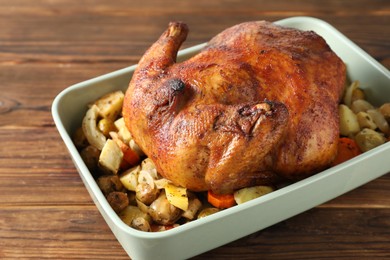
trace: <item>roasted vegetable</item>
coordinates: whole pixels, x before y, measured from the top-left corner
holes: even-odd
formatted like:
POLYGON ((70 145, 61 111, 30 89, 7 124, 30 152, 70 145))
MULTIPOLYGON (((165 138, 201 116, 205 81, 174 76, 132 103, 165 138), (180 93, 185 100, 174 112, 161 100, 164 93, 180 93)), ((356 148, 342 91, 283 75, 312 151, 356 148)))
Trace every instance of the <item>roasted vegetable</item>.
POLYGON ((138 218, 142 218, 150 224, 152 221, 151 217, 147 214, 143 212, 136 206, 129 205, 121 211, 118 215, 124 223, 125 223, 130 226, 132 225, 133 220, 137 219, 138 218))
POLYGON ((92 105, 90 109, 87 112, 82 122, 82 128, 86 138, 90 144, 96 147, 97 149, 102 150, 103 147, 107 140, 105 136, 102 132, 97 129, 97 123, 99 110, 97 106, 96 105, 92 105))
POLYGON ((359 81, 354 81, 345 89, 345 93, 343 98, 343 102, 346 106, 350 107, 352 103, 352 99, 353 93, 359 87, 360 83, 359 81))
POLYGON ((252 187, 244 188, 236 191, 235 193, 234 191, 234 199, 238 205, 248 201, 262 196, 273 191, 274 190, 272 187, 268 186, 254 186, 252 187))
POLYGON ((80 151, 80 155, 82 158, 87 167, 91 172, 91 173, 96 174, 96 173, 98 169, 98 163, 100 154, 100 150, 98 150, 95 146, 89 145, 80 151))
POLYGON ((342 104, 340 105, 339 106, 340 128, 340 134, 343 136, 351 136, 355 134, 360 131, 360 127, 357 118, 356 114, 347 106, 343 104, 342 104))
POLYGON ((350 138, 344 137, 343 137, 339 139, 338 150, 338 152, 336 157, 333 162, 332 165, 333 166, 337 165, 346 161, 353 158, 358 155, 362 153, 358 145, 355 140, 350 138))
POLYGON ((350 107, 352 111, 356 114, 360 112, 366 112, 367 110, 374 109, 373 105, 368 102, 369 101, 363 100, 357 100, 353 102, 350 107))
POLYGON ((365 152, 370 150, 386 142, 386 139, 383 134, 377 132, 371 129, 366 128, 361 131, 355 136, 355 139, 360 148, 362 152, 365 152))
POLYGON ((140 201, 146 205, 150 205, 153 201, 157 199, 160 193, 160 190, 154 185, 149 185, 149 184, 145 182, 143 183, 139 183, 136 187, 136 191, 135 189, 136 194, 136 198, 140 201))
POLYGON ((352 93, 351 101, 352 103, 357 100, 364 100, 365 98, 365 94, 363 90, 358 87, 359 88, 354 89, 352 93))
POLYGON ((118 119, 114 122, 115 127, 119 130, 117 132, 118 136, 124 143, 129 144, 129 143, 132 139, 131 135, 127 128, 126 129, 125 123, 123 117, 122 117, 118 119))
POLYGON ((134 151, 118 137, 118 135, 111 133, 111 135, 113 139, 117 144, 121 150, 123 154, 123 159, 128 165, 133 166, 137 165, 140 161, 140 158, 138 154, 134 151))
POLYGON ((172 184, 169 184, 165 185, 165 190, 166 196, 169 202, 176 207, 180 208, 185 212, 188 208, 189 203, 187 195, 187 189, 185 188, 176 186, 172 184))
POLYGON ((129 142, 129 145, 132 150, 137 153, 140 158, 145 156, 145 155, 141 149, 135 142, 132 138, 129 142))
POLYGON ((118 116, 121 113, 124 96, 123 92, 121 91, 116 91, 107 94, 95 101, 94 105, 96 105, 98 109, 99 113, 99 114, 102 118, 106 118, 111 120, 114 121, 118 116))
POLYGON ((118 172, 123 156, 123 154, 121 150, 114 140, 108 139, 102 149, 99 159, 99 164, 100 166, 114 174, 118 172))
POLYGON ((389 133, 389 126, 385 118, 381 112, 378 111, 380 110, 374 109, 369 109, 371 110, 367 110, 367 112, 373 120, 382 133, 387 134, 389 133))
POLYGON ((111 119, 103 118, 99 120, 97 127, 99 131, 103 133, 106 137, 109 137, 109 133, 116 130, 116 128, 113 121, 111 119))
POLYGON ((225 209, 233 206, 237 204, 236 203, 234 199, 234 195, 232 194, 217 194, 209 190, 207 195, 207 199, 210 204, 220 209, 225 209))
POLYGON ((198 212, 202 205, 202 203, 198 198, 194 197, 195 198, 190 198, 189 201, 187 209, 182 215, 182 217, 184 217, 190 220, 194 219, 196 215, 197 211, 198 212))
POLYGON ((220 211, 220 209, 212 207, 213 208, 206 208, 200 211, 197 218, 199 219, 211 215, 220 211))
POLYGON ((143 160, 141 164, 142 170, 151 171, 157 173, 155 164, 154 163, 150 158, 147 158, 143 160))
POLYGON ((121 174, 119 179, 125 188, 131 191, 135 191, 138 184, 138 175, 141 169, 142 168, 138 165, 125 171, 121 174))
POLYGON ((123 191, 123 186, 119 179, 117 175, 105 175, 103 176, 102 176, 97 179, 97 183, 99 187, 105 196, 106 196, 112 192, 117 191, 123 191))
POLYGON ((389 124, 390 120, 390 103, 386 103, 382 105, 379 109, 379 110, 385 118, 389 124))
POLYGON ((129 202, 127 194, 125 192, 116 191, 109 193, 107 196, 107 200, 110 205, 116 213, 119 213, 129 205, 129 202))
POLYGON ((74 133, 72 137, 72 139, 74 143, 77 148, 78 149, 82 149, 90 145, 89 144, 89 143, 85 136, 83 129, 80 126, 74 133))
POLYGON ((169 202, 165 194, 165 192, 161 192, 159 196, 149 207, 149 213, 152 218, 156 223, 164 225, 168 225, 173 224, 181 217, 182 212, 183 211, 178 208, 169 203, 169 202))
POLYGON ((149 232, 151 231, 151 227, 149 222, 143 217, 137 217, 133 219, 130 225, 132 227, 138 230, 142 231, 149 232))
POLYGON ((361 129, 366 128, 368 128, 373 129, 373 130, 377 128, 377 126, 370 115, 366 112, 364 112, 362 111, 356 114, 359 125, 361 129))

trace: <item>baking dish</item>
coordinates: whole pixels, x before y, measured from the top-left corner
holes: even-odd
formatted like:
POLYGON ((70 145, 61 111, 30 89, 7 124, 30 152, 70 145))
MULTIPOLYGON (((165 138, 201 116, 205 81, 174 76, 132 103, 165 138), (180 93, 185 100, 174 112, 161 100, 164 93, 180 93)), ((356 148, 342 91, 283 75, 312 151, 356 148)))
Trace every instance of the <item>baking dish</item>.
MULTIPOLYGON (((101 214, 122 246, 132 259, 184 259, 207 251, 265 228, 332 199, 380 176, 390 171, 390 163, 388 156, 390 149, 389 142, 337 166, 248 202, 222 211, 215 214, 180 226, 163 232, 149 233, 136 230, 124 224, 110 206, 84 163, 71 139, 73 131, 81 125, 81 121, 86 111, 88 103, 109 92, 120 89, 125 91, 136 65, 70 86, 57 95, 52 105, 52 115, 57 128, 88 191, 101 214)), ((370 102, 377 105, 390 101, 390 74, 388 70, 329 24, 321 20, 310 17, 291 17, 274 23, 303 30, 313 30, 323 37, 331 47, 347 64, 348 76, 351 80, 359 80, 364 88, 370 102)), ((202 44, 180 51, 178 55, 178 61, 187 59, 201 50, 206 44, 202 44)))

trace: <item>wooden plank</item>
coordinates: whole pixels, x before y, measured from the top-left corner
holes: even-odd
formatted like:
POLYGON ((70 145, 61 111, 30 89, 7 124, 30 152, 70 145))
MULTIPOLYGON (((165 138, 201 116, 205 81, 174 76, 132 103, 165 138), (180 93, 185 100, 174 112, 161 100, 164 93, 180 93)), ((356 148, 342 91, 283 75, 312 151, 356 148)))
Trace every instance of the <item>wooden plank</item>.
MULTIPOLYGON (((118 58, 132 54, 138 57, 160 34, 166 27, 167 23, 172 20, 181 20, 189 23, 191 31, 185 46, 189 46, 206 41, 211 37, 228 26, 250 20, 264 19, 273 21, 286 17, 301 15, 316 16, 333 24, 337 27, 342 25, 344 33, 359 44, 373 44, 375 48, 386 50, 389 28, 377 25, 389 23, 388 16, 390 12, 388 1, 371 1, 370 5, 358 4, 365 1, 355 1, 351 3, 343 1, 328 1, 328 4, 319 6, 317 1, 306 1, 302 4, 285 4, 289 1, 254 2, 249 5, 236 2, 228 5, 217 2, 211 5, 208 1, 197 1, 190 5, 186 3, 171 3, 171 9, 169 1, 163 4, 158 4, 150 2, 135 3, 131 5, 122 1, 116 1, 109 4, 105 1, 98 1, 90 4, 86 3, 87 8, 79 9, 76 5, 70 4, 66 1, 59 1, 54 5, 46 1, 32 5, 25 1, 17 1, 13 4, 3 4, 0 9, 0 24, 4 25, 0 31, 1 47, 7 55, 0 59, 7 59, 9 53, 15 53, 29 61, 39 60, 39 56, 33 53, 44 51, 48 54, 55 55, 54 59, 58 59, 69 51, 69 55, 80 56, 73 58, 81 60, 91 58, 98 53, 104 56, 114 55, 118 58), (370 41, 366 42, 367 36, 366 32, 370 32, 370 41), (374 16, 378 23, 371 23, 374 16), (50 20, 50 27, 46 24, 50 20)), ((380 60, 386 57, 375 57, 380 60)))
MULTIPOLYGON (((51 105, 56 95, 61 91, 69 86, 91 78, 95 77, 126 67, 127 63, 115 62, 117 63, 103 63, 81 64, 63 63, 65 64, 41 64, 29 63, 7 66, 9 65, 0 66, 0 82, 4 82, 0 86, 0 127, 19 127, 54 126, 51 114, 51 105)), ((37 129, 36 134, 41 130, 37 129)))
POLYGON ((390 223, 389 221, 390 213, 389 209, 381 210, 353 210, 334 209, 330 210, 314 209, 297 216, 256 233, 225 246, 206 253, 194 258, 195 259, 206 259, 212 257, 213 259, 240 258, 245 259, 245 255, 252 256, 256 256, 263 259, 354 259, 360 258, 365 259, 385 259, 390 257, 390 238, 389 233, 390 223))
POLYGON ((0 208, 5 205, 56 205, 65 204, 69 205, 76 204, 92 204, 91 200, 84 186, 56 129, 52 127, 44 127, 42 128, 24 128, 14 129, 12 128, 0 130, 0 165, 0 208))
MULTIPOLYGON (((390 226, 390 209, 378 209, 374 210, 360 209, 353 210, 343 209, 313 209, 285 221, 226 245, 203 254, 193 259, 227 259, 238 258, 243 259, 257 257, 265 259, 311 259, 330 258, 334 259, 359 257, 384 258, 389 257, 390 238, 389 234, 390 226), (356 247, 356 243, 362 246, 356 247)), ((0 218, 2 222, 0 228, 0 255, 1 259, 16 258, 26 258, 73 259, 86 257, 96 259, 126 259, 125 253, 95 208, 80 206, 27 206, 22 208, 16 207, 5 207, 0 212, 0 218)))
POLYGON ((0 259, 16 258, 21 259, 29 258, 46 259, 70 259, 85 258, 86 255, 91 259, 127 259, 126 254, 119 244, 98 212, 95 207, 77 206, 72 207, 68 206, 36 206, 32 206, 18 207, 19 206, 1 208, 0 213, 1 226, 0 227, 0 259))

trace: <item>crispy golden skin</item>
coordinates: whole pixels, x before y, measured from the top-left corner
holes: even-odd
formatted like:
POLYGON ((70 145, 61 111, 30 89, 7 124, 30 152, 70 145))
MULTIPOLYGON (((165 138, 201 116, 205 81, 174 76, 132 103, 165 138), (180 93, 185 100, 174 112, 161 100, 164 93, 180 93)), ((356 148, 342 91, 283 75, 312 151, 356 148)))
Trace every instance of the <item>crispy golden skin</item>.
POLYGON ((322 38, 313 32, 306 32, 281 27, 265 21, 243 23, 230 28, 215 36, 199 54, 184 62, 175 63, 177 52, 188 33, 188 27, 182 23, 170 23, 169 27, 142 57, 131 81, 125 97, 123 112, 126 124, 139 146, 155 163, 160 174, 178 185, 197 191, 212 190, 218 193, 228 193, 240 188, 260 184, 271 184, 283 179, 301 179, 329 166, 336 154, 339 135, 337 105, 344 88, 345 66, 322 38))

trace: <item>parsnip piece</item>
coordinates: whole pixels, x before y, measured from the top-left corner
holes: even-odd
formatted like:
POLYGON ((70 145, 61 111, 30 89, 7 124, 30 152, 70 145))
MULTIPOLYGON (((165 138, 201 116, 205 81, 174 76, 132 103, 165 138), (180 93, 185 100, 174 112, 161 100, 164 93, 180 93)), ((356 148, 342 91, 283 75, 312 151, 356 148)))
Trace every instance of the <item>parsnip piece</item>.
POLYGON ((373 130, 377 128, 377 126, 370 115, 365 112, 360 112, 356 115, 359 123, 359 125, 361 129, 366 128, 373 129, 373 130))
POLYGON ((364 152, 368 151, 386 142, 386 138, 381 134, 371 129, 366 128, 361 131, 355 136, 355 139, 360 149, 364 152))
POLYGON ((103 133, 98 130, 97 127, 97 123, 98 113, 99 111, 97 106, 96 105, 92 105, 90 109, 87 112, 82 122, 82 128, 85 136, 90 144, 97 148, 97 149, 102 150, 102 149, 106 142, 106 138, 103 133))
POLYGON ((117 118, 121 111, 123 103, 124 95, 125 94, 121 91, 116 91, 107 94, 100 98, 94 103, 97 107, 99 111, 99 113, 101 117, 110 119, 113 121, 117 118))
POLYGON ((138 175, 141 169, 140 165, 136 166, 127 170, 121 174, 119 178, 124 187, 129 190, 134 191, 135 191, 138 184, 138 175))
POLYGON ((176 186, 172 184, 168 184, 166 185, 165 186, 165 190, 166 196, 168 200, 172 205, 185 211, 188 209, 189 201, 188 203, 187 190, 186 188, 176 186))
POLYGON ((340 128, 340 134, 344 136, 351 136, 359 132, 360 130, 359 122, 358 122, 356 114, 347 106, 343 104, 342 104, 340 105, 339 106, 340 128))
POLYGON ((114 122, 115 125, 118 130, 122 128, 126 128, 124 119, 125 118, 121 117, 116 120, 114 122))
POLYGON ((129 143, 132 138, 131 134, 128 130, 125 124, 124 119, 122 116, 121 118, 117 119, 114 123, 114 124, 118 130, 118 136, 124 143, 129 144, 129 143))
POLYGON ((251 187, 245 188, 235 191, 234 194, 234 198, 237 204, 241 204, 250 200, 252 200, 259 197, 271 192, 274 190, 272 187, 268 186, 255 186, 251 187))
POLYGON ((118 171, 123 157, 123 154, 121 150, 114 140, 108 139, 102 149, 99 159, 99 165, 108 170, 115 175, 118 171))

